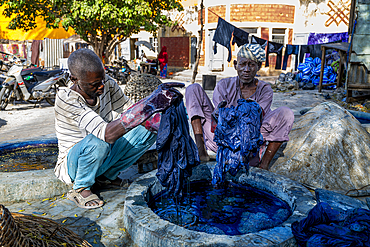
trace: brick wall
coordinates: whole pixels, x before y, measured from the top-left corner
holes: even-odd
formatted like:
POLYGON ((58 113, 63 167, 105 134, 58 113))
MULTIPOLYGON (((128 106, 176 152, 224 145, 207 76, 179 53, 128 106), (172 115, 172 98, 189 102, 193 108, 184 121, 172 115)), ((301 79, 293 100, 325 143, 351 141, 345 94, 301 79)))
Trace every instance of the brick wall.
POLYGON ((291 5, 273 4, 231 4, 230 10, 231 22, 264 22, 287 23, 294 23, 294 15, 295 7, 291 5))
POLYGON ((160 41, 161 46, 165 46, 167 47, 168 59, 168 66, 175 67, 185 68, 189 68, 189 63, 190 59, 189 56, 190 38, 188 37, 162 37, 161 36, 160 41))
POLYGON ((209 7, 208 10, 208 23, 217 23, 218 21, 218 17, 225 19, 226 7, 225 5, 219 5, 221 6, 217 6, 209 7))

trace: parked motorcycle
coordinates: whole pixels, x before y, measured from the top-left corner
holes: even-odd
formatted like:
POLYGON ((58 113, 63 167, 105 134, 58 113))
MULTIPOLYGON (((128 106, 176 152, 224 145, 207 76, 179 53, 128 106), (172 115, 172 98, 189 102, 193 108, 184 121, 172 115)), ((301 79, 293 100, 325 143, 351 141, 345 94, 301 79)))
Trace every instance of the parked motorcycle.
POLYGON ((113 63, 113 66, 105 66, 106 73, 117 81, 118 84, 126 84, 129 80, 132 73, 138 73, 138 72, 130 68, 127 61, 122 57, 120 57, 119 60, 115 60, 113 63))
POLYGON ((0 93, 0 110, 5 110, 5 109, 9 102, 16 100, 23 100, 32 103, 36 103, 41 101, 44 99, 51 105, 55 105, 55 97, 59 87, 62 86, 67 86, 67 82, 69 75, 66 70, 41 71, 43 70, 39 67, 26 69, 23 67, 27 67, 29 62, 25 61, 21 61, 20 58, 9 70, 3 83, 0 93))

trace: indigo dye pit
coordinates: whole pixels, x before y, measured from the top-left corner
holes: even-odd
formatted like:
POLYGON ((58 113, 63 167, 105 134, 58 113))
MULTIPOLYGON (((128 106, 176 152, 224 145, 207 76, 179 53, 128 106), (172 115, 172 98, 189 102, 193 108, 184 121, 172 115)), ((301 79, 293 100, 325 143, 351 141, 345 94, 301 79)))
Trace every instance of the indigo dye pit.
POLYGON ((52 142, 48 142, 44 143, 39 141, 37 142, 27 142, 19 144, 12 144, 0 151, 0 172, 17 172, 35 170, 41 170, 54 168, 55 164, 57 160, 58 150, 57 144, 52 142))
POLYGON ((257 232, 266 229, 272 228, 284 222, 292 213, 288 204, 270 194, 258 189, 229 182, 225 188, 214 188, 207 180, 191 182, 186 192, 184 190, 184 197, 176 204, 175 200, 164 192, 159 193, 149 201, 148 206, 161 218, 168 221, 191 230, 220 235, 239 235, 257 232))

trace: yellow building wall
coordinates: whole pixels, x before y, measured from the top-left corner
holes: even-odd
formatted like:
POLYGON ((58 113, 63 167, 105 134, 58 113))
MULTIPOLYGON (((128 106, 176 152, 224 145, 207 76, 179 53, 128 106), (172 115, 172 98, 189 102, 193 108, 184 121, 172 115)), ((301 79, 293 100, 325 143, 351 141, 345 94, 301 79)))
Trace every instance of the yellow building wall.
MULTIPOLYGON (((1 14, 0 17, 0 39, 11 40, 17 40, 21 41, 26 40, 43 40, 44 38, 57 39, 65 39, 75 34, 74 30, 70 27, 67 32, 63 27, 56 29, 50 29, 46 28, 46 23, 40 18, 36 18, 37 27, 34 29, 26 32, 22 30, 17 29, 15 30, 11 30, 7 28, 9 22, 10 22, 11 18, 8 18, 1 14)), ((4 13, 4 7, 0 5, 0 13, 4 13)))

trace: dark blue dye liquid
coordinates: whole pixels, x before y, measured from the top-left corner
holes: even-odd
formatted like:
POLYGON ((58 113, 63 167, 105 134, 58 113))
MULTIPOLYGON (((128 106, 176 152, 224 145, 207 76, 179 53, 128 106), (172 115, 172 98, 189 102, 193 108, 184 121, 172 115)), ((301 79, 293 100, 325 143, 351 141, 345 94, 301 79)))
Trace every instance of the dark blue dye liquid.
POLYGON ((212 234, 227 235, 238 235, 256 232, 262 230, 274 227, 282 223, 291 215, 291 211, 287 203, 263 191, 253 188, 230 183, 224 188, 215 188, 207 181, 197 181, 190 184, 184 193, 184 197, 176 203, 174 199, 170 197, 164 192, 158 194, 148 203, 150 208, 161 218, 188 229, 212 234))
POLYGON ((40 146, 8 151, 6 153, 0 154, 0 172, 14 172, 34 170, 39 170, 55 168, 54 167, 57 160, 58 150, 58 146, 41 146, 40 146))

